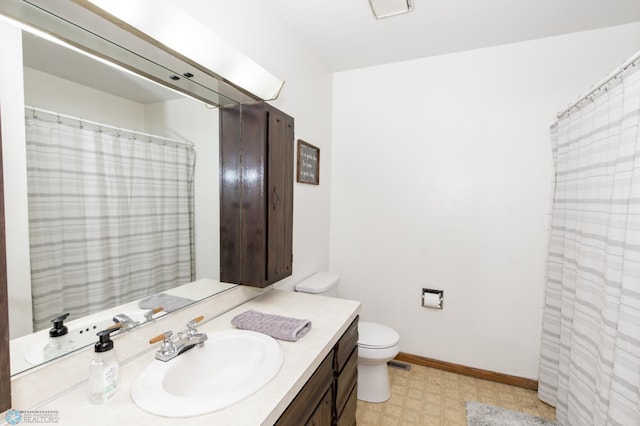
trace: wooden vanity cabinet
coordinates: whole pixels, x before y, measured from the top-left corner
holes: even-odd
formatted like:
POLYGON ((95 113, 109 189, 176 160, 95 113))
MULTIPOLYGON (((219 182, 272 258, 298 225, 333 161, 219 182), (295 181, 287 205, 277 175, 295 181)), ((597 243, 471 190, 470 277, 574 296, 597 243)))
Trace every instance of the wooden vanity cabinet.
POLYGON ((332 408, 333 402, 333 351, 324 360, 321 364, 278 420, 275 425, 282 426, 299 426, 309 424, 315 419, 317 426, 331 426, 333 412, 332 408), (325 400, 328 396, 330 403, 328 410, 325 404, 325 400))
POLYGON ((305 426, 311 426, 332 425, 332 395, 333 397, 332 389, 329 389, 325 394, 320 404, 316 408, 311 417, 306 423, 305 426))
POLYGON ((336 425, 345 426, 352 426, 356 424, 357 386, 357 330, 358 318, 356 318, 321 364, 278 420, 275 425, 282 426, 332 426, 336 425))
POLYGON ((334 425, 341 425, 348 426, 355 425, 355 420, 357 396, 357 369, 358 351, 357 347, 358 335, 358 321, 357 317, 342 337, 337 344, 334 350, 335 354, 334 360, 334 391, 335 395, 334 414, 334 425))
POLYGON ((265 103, 260 103, 220 107, 220 281, 263 288, 292 274, 292 250, 294 155, 294 118, 265 103))

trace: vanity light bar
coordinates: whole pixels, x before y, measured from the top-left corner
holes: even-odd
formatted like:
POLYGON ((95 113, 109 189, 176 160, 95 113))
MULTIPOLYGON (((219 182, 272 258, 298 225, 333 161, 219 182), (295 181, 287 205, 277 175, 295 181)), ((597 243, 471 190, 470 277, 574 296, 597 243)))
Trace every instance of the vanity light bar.
POLYGON ((74 0, 80 5, 95 12, 109 20, 115 18, 125 25, 125 30, 134 33, 138 31, 142 34, 135 34, 160 47, 164 47, 187 62, 191 62, 203 71, 223 79, 263 100, 277 99, 284 83, 241 52, 230 46, 207 27, 170 0, 87 0, 74 0))
POLYGON ((48 33, 4 15, 0 13, 0 20, 45 40, 83 55, 117 70, 139 78, 180 95, 189 97, 199 102, 202 100, 194 98, 188 94, 181 92, 144 76, 96 55, 68 43, 48 33))
MULTIPOLYGON (((0 0, 0 14, 23 25, 40 31, 77 48, 84 53, 89 53, 110 63, 116 64, 133 73, 209 105, 232 105, 240 103, 254 102, 261 99, 244 89, 225 80, 211 71, 175 52, 138 30, 111 16, 111 20, 107 19, 107 12, 97 13, 98 8, 86 0, 0 0), (170 76, 183 76, 176 80, 170 76)), ((136 0, 135 4, 145 0, 136 0)))

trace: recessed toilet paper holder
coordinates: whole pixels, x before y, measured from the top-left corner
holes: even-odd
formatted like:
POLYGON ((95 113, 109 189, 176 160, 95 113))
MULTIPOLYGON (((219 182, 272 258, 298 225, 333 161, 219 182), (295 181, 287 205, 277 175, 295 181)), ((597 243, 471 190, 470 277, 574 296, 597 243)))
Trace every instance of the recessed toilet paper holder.
POLYGON ((423 288, 422 293, 421 302, 423 307, 426 307, 436 309, 443 309, 443 299, 444 291, 442 290, 423 288))

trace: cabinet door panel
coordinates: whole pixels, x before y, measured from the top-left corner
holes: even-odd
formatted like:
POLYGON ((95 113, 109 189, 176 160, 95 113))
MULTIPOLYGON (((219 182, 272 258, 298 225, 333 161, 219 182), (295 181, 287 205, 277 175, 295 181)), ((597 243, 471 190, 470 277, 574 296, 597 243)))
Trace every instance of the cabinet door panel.
POLYGON ((331 405, 332 401, 331 390, 328 390, 324 397, 322 401, 315 410, 313 414, 310 419, 306 422, 305 426, 330 426, 333 424, 332 409, 331 405))
POLYGON ((242 259, 243 268, 242 275, 242 282, 251 285, 260 284, 265 281, 267 244, 266 213, 266 196, 265 192, 267 147, 267 117, 263 103, 253 105, 243 105, 242 110, 242 229, 243 248, 242 259))
POLYGON ((332 386, 333 373, 332 364, 333 353, 330 353, 321 364, 275 424, 279 426, 300 426, 305 424, 312 416, 320 403, 328 391, 330 398, 333 399, 332 386))
POLYGON ((286 148, 289 150, 286 154, 287 161, 285 171, 284 189, 285 193, 290 195, 286 200, 284 207, 284 223, 285 227, 283 233, 283 237, 284 243, 282 260, 284 264, 284 270, 283 277, 288 276, 292 274, 293 251, 293 219, 294 165, 294 118, 286 116, 285 139, 287 142, 286 148))
POLYGON ((268 177, 267 181, 268 195, 267 215, 268 219, 267 281, 274 282, 291 274, 292 218, 292 212, 293 208, 292 197, 286 194, 292 194, 293 188, 293 120, 284 114, 272 110, 269 112, 268 177))
POLYGON ((220 133, 221 147, 220 168, 221 196, 220 200, 221 270, 221 281, 259 287, 264 287, 290 275, 292 271, 293 182, 293 154, 294 118, 264 103, 220 108, 220 133))
POLYGON ((348 398, 357 381, 357 358, 358 360, 357 348, 355 348, 340 374, 336 379, 336 413, 340 416, 344 408, 348 398))
POLYGON ((353 389, 346 403, 342 414, 338 417, 337 422, 337 426, 355 426, 356 424, 357 395, 357 384, 353 389))
POLYGON ((336 349, 336 357, 335 368, 337 372, 341 372, 345 364, 351 355, 358 342, 358 325, 359 317, 357 317, 350 326, 338 342, 336 349))
POLYGON ((241 128, 240 121, 241 113, 240 106, 220 108, 220 167, 219 171, 220 193, 220 280, 224 282, 238 282, 241 278, 242 237, 241 214, 241 128))

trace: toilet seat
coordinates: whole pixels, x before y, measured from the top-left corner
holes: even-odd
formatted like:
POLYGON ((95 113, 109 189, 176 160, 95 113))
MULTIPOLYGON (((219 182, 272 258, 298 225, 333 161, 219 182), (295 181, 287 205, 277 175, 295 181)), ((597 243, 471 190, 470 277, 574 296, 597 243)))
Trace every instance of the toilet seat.
POLYGON ((399 342, 400 337, 398 333, 391 328, 381 324, 364 321, 360 321, 358 325, 358 330, 359 336, 357 345, 362 348, 371 349, 381 349, 393 347, 399 342))

